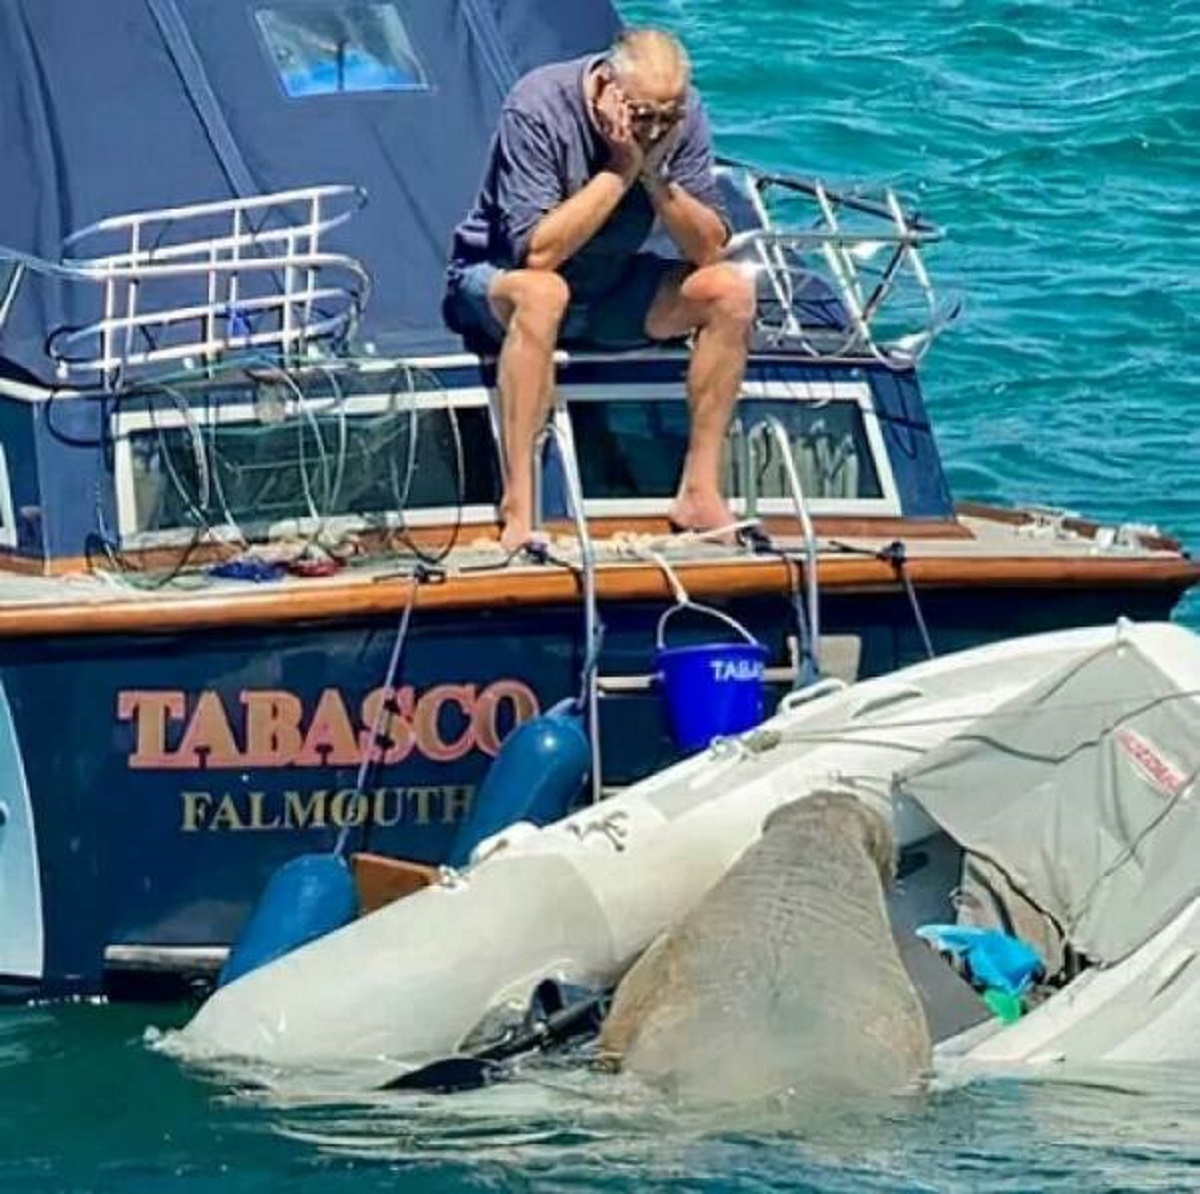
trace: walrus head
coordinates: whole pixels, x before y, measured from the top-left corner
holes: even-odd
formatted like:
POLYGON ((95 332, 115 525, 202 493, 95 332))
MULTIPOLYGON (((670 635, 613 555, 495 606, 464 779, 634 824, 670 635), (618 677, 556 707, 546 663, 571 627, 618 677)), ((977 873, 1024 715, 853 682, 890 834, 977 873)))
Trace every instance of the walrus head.
POLYGON ((850 823, 855 827, 868 854, 877 867, 884 886, 890 886, 896 874, 896 860, 893 837, 889 824, 881 813, 851 792, 830 789, 818 791, 774 809, 764 820, 762 831, 764 836, 769 832, 800 832, 808 835, 819 834, 821 826, 850 823))

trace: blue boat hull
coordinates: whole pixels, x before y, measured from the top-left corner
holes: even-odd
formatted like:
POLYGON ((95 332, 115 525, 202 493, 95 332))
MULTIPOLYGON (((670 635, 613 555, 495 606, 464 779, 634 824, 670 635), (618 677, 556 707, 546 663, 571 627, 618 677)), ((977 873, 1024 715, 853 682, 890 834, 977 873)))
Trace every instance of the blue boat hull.
MULTIPOLYGON (((11 713, 12 755, 21 765, 34 830, 41 906, 4 910, 5 923, 22 923, 45 939, 41 974, 0 975, 0 993, 12 996, 95 992, 104 989, 107 957, 164 955, 229 944, 275 869, 297 854, 331 848, 344 825, 351 825, 349 845, 429 863, 443 862, 503 737, 516 723, 577 692, 582 656, 579 610, 565 606, 515 611, 428 612, 413 619, 396 688, 401 715, 359 790, 357 779, 395 634, 393 619, 260 630, 232 629, 171 635, 10 640, 0 645, 0 680, 11 713)), ((1022 633, 1111 620, 1121 613, 1141 620, 1167 616, 1171 599, 1151 589, 1086 593, 1003 589, 931 591, 921 601, 938 653, 1022 633)), ((860 676, 875 675, 918 660, 924 652, 911 609, 900 594, 829 594, 823 607, 824 635, 856 635, 861 641, 860 676)), ((605 784, 625 785, 677 758, 656 690, 602 700, 601 717, 605 784)), ((603 673, 627 675, 651 671, 658 603, 607 606, 603 673)), ((784 663, 793 626, 786 601, 763 597, 731 602, 726 607, 768 645, 774 663, 784 663)), ((679 642, 712 637, 710 624, 680 622, 679 642)), ((0 867, 8 867, 16 845, 0 836, 0 867)))

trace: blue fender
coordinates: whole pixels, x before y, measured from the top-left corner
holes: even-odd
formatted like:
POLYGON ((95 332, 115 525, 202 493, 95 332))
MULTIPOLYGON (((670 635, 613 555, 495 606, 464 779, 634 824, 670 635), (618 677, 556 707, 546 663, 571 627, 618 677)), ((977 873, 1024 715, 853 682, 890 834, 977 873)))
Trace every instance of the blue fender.
POLYGON ((349 865, 341 855, 331 853, 302 855, 287 862, 273 874, 253 913, 230 952, 219 976, 219 986, 223 986, 308 942, 344 926, 354 919, 358 910, 357 888, 349 865))
POLYGON ((588 740, 573 701, 565 702, 519 726, 505 739, 451 845, 447 861, 453 866, 464 866, 476 844, 520 820, 542 826, 564 817, 583 787, 590 769, 591 756, 588 740))

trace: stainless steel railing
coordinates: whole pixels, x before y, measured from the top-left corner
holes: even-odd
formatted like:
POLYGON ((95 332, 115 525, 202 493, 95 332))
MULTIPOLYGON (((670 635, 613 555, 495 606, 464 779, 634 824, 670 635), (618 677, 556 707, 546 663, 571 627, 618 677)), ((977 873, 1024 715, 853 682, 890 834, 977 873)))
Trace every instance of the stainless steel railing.
POLYGON ((922 250, 942 238, 940 230, 905 210, 893 191, 885 189, 879 199, 840 194, 815 181, 758 173, 749 168, 726 164, 738 177, 741 190, 753 206, 759 226, 736 233, 727 245, 726 256, 759 279, 758 335, 768 346, 803 352, 821 361, 874 360, 894 368, 913 368, 938 336, 960 313, 958 301, 940 302, 923 261, 922 250), (783 203, 772 202, 771 195, 783 192, 783 203))
POLYGON ((371 291, 369 273, 357 258, 322 247, 325 234, 349 220, 366 200, 361 188, 332 184, 251 197, 133 213, 103 220, 67 236, 60 261, 52 261, 0 246, 0 264, 11 268, 0 299, 0 330, 9 317, 23 283, 35 274, 77 289, 87 315, 82 323, 51 329, 46 347, 61 380, 119 389, 135 372, 169 364, 209 367, 232 352, 247 351, 288 359, 302 358, 315 343, 343 341, 355 327, 371 291))

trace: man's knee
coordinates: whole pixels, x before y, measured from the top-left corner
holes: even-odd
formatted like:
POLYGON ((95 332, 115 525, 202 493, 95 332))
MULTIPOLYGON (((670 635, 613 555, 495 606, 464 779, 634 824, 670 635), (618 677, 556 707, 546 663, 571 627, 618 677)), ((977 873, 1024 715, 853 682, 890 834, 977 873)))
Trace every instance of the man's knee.
POLYGON ((570 287, 560 274, 547 270, 518 269, 506 272, 498 284, 494 297, 498 304, 509 308, 509 324, 519 321, 522 325, 539 330, 556 332, 561 323, 570 300, 570 287))
POLYGON ((752 326, 756 310, 756 289, 753 279, 734 265, 722 263, 699 268, 684 282, 683 293, 685 297, 701 306, 705 313, 704 323, 719 322, 748 330, 752 326))

